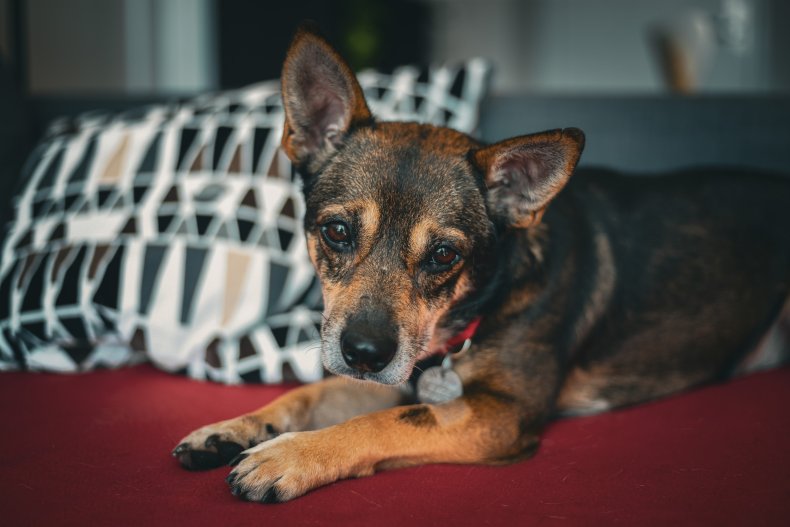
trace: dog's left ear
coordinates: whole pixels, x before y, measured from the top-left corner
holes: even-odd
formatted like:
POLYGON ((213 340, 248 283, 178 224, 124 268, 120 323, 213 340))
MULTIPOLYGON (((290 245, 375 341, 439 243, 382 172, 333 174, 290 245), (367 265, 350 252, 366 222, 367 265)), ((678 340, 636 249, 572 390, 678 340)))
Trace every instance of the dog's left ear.
POLYGON ((487 199, 490 210, 510 227, 525 228, 539 223, 547 205, 566 184, 576 166, 584 146, 584 133, 577 128, 566 128, 513 138, 473 151, 470 159, 484 175, 486 184, 489 190, 487 199))
POLYGON ((372 117, 364 98, 363 92, 354 74, 348 65, 325 39, 309 28, 303 26, 298 31, 288 51, 282 73, 282 93, 286 119, 283 134, 282 145, 289 158, 297 165, 310 171, 336 150, 347 132, 354 126, 369 123, 372 117))

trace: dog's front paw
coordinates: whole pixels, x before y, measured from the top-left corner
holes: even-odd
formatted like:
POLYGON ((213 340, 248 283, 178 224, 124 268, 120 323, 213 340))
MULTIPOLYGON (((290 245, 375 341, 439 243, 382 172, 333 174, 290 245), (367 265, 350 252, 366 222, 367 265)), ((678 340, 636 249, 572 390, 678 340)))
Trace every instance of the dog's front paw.
POLYGON ((265 503, 275 503, 289 500, 302 495, 311 490, 339 479, 369 475, 373 473, 373 467, 349 460, 348 449, 331 442, 324 431, 286 433, 270 441, 258 445, 242 453, 240 462, 227 478, 232 494, 247 500, 265 503))
POLYGON ((193 432, 184 438, 172 452, 184 468, 191 470, 202 470, 214 468, 227 464, 232 464, 244 450, 277 435, 277 430, 269 423, 264 422, 256 416, 244 416, 205 426, 193 432))

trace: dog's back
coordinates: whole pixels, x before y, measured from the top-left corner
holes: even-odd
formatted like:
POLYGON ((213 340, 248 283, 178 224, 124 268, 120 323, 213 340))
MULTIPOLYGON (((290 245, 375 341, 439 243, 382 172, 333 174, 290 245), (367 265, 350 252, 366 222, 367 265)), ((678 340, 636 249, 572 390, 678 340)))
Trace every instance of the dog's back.
POLYGON ((552 229, 578 258, 580 269, 573 289, 589 298, 575 328, 577 364, 559 404, 564 410, 583 411, 635 403, 731 373, 749 350, 755 347, 779 314, 790 290, 790 239, 787 235, 787 205, 790 201, 790 180, 781 177, 731 172, 690 172, 661 177, 626 177, 604 172, 579 172, 546 215, 549 227, 559 219, 563 229, 552 229), (580 384, 585 384, 584 397, 580 397, 580 384), (567 229, 570 217, 575 229, 567 229), (586 409, 574 408, 583 402, 586 409), (589 388, 597 383, 600 389, 589 388))

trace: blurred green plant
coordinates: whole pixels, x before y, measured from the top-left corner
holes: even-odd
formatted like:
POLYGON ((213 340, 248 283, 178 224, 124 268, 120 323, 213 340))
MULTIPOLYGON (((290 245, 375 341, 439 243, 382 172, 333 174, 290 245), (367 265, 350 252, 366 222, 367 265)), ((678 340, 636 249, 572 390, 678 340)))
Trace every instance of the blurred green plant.
POLYGON ((383 50, 381 34, 381 28, 385 25, 391 10, 397 6, 397 2, 375 2, 363 0, 347 0, 344 4, 344 39, 343 46, 346 53, 346 57, 354 70, 377 66, 380 61, 383 50))

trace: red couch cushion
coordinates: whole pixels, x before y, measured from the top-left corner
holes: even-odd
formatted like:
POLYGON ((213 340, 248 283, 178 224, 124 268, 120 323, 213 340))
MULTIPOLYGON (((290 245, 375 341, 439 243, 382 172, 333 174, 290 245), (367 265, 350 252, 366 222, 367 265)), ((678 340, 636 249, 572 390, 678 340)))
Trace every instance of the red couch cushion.
POLYGON ((171 525, 283 524, 472 525, 558 524, 565 525, 693 525, 786 524, 790 519, 790 420, 786 411, 790 396, 790 368, 756 375, 653 403, 597 416, 559 421, 547 429, 541 449, 533 459, 507 467, 427 466, 383 473, 373 477, 335 483, 287 504, 263 505, 243 502, 231 496, 224 480, 229 468, 197 473, 181 470, 168 453, 185 434, 198 426, 252 410, 286 390, 281 387, 227 387, 174 377, 144 366, 75 376, 12 373, 0 375, 0 521, 5 525, 171 525))

